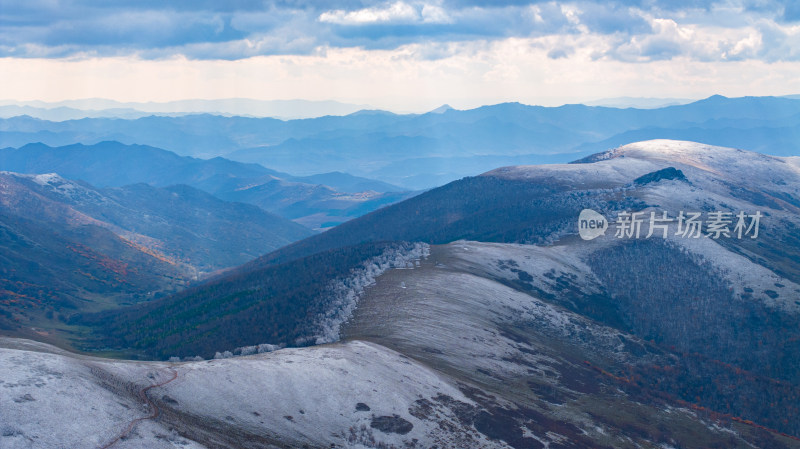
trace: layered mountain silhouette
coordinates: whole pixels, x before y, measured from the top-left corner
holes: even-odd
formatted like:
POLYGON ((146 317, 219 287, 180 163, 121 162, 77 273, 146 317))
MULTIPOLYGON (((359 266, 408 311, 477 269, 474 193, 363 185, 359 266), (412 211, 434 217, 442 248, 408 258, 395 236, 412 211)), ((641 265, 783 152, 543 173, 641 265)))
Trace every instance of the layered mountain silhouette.
MULTIPOLYGON (((164 387, 174 402, 161 401, 174 423, 203 442, 203 427, 212 422, 227 441, 325 445, 366 441, 386 444, 506 447, 636 447, 665 445, 687 447, 798 447, 800 323, 800 158, 774 156, 684 141, 656 140, 627 145, 568 164, 504 167, 442 186, 285 247, 181 293, 141 305, 92 314, 73 314, 68 322, 92 328, 92 336, 77 341, 85 347, 113 348, 139 357, 252 356, 174 365, 188 379, 179 388, 164 387), (280 409, 309 411, 324 430, 307 429, 294 411, 290 425, 268 419, 257 425, 246 411, 231 413, 224 406, 198 407, 192 397, 224 373, 238 372, 240 363, 265 372, 292 359, 282 373, 287 384, 261 387, 270 398, 282 397, 280 409), (590 208, 613 223, 604 235, 590 241, 578 237, 578 215, 590 208), (380 385, 380 399, 361 391, 362 383, 347 382, 386 369, 405 373, 408 381, 380 385), (666 218, 654 235, 627 235, 619 227, 633 213, 649 216, 666 218), (302 397, 325 382, 346 386, 328 390, 329 405, 310 405, 302 397), (760 217, 757 236, 750 226, 737 236, 735 218, 740 213, 760 217), (683 216, 696 212, 704 220, 697 237, 687 236, 683 216), (727 235, 714 234, 713 213, 728 213, 727 235), (358 396, 350 413, 340 405, 358 396), (289 346, 274 354, 254 354, 289 346), (305 347, 323 341, 332 345, 305 347)), ((225 396, 242 410, 259 407, 247 388, 232 386, 225 396)))
MULTIPOLYGON (((794 98, 715 96, 696 102, 643 109, 571 105, 549 108, 507 103, 462 111, 443 106, 424 115, 362 110, 349 115, 290 120, 206 114, 140 117, 136 111, 98 111, 95 118, 52 122, 19 115, 0 121, 0 180, 0 332, 83 352, 79 355, 21 338, 0 338, 0 446, 39 441, 52 446, 103 447, 133 422, 136 430, 119 441, 144 447, 206 447, 789 448, 800 447, 800 244, 800 101, 794 98), (95 419, 79 427, 56 416, 60 409, 95 419), (144 361, 99 359, 89 353, 144 361)), ((33 103, 20 110, 53 118, 79 113, 72 110, 39 111, 33 103)))
POLYGON ((248 204, 226 202, 204 192, 185 185, 160 188, 141 183, 122 187, 99 189, 83 182, 71 181, 54 174, 27 175, 0 171, 0 246, 2 250, 2 264, 0 268, 0 287, 3 305, 0 320, 5 328, 15 330, 63 317, 78 310, 93 310, 148 300, 178 290, 212 272, 238 265, 269 251, 312 234, 307 228, 248 204))
POLYGON ((288 219, 295 220, 312 229, 327 228, 385 205, 409 197, 412 193, 390 184, 337 172, 298 177, 268 169, 258 164, 236 162, 223 158, 201 159, 183 156, 161 149, 142 145, 127 145, 110 141, 91 145, 74 144, 61 147, 52 147, 39 143, 25 145, 19 148, 0 149, 0 169, 23 173, 57 173, 69 179, 82 180, 99 187, 116 187, 139 183, 145 183, 159 187, 181 184, 189 185, 212 194, 224 200, 250 203, 288 219))
POLYGON ((339 171, 376 179, 410 189, 431 188, 468 175, 476 175, 498 166, 565 162, 616 146, 655 138, 686 139, 708 144, 730 146, 777 155, 791 155, 799 152, 797 120, 800 115, 800 100, 782 97, 756 97, 728 98, 717 95, 691 103, 650 109, 618 108, 578 105, 542 107, 508 103, 463 110, 441 108, 426 114, 394 114, 381 111, 361 111, 349 115, 287 121, 268 118, 229 117, 207 114, 166 117, 152 116, 132 119, 92 118, 76 120, 48 121, 21 116, 0 120, 0 146, 19 147, 31 142, 42 142, 54 147, 76 143, 93 144, 110 140, 131 144, 144 144, 173 151, 179 154, 207 158, 221 156, 240 161, 257 163, 281 171, 300 175, 339 171))

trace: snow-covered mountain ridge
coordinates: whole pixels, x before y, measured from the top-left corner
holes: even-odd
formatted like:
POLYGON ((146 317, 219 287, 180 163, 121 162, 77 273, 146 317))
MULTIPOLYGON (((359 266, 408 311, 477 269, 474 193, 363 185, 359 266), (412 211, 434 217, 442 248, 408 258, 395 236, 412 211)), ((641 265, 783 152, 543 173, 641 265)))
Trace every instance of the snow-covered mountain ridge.
MULTIPOLYGON (((504 167, 420 196, 314 238, 311 243, 325 249, 329 239, 348 231, 363 241, 395 226, 434 244, 421 246, 413 269, 379 269, 356 285, 357 304, 347 290, 340 300, 326 302, 343 338, 335 343, 218 360, 181 362, 125 362, 40 353, 51 350, 17 340, 4 340, 2 374, 14 380, 0 386, 6 423, 0 442, 36 448, 34 435, 47 442, 40 425, 23 420, 33 411, 77 409, 88 416, 101 409, 112 419, 84 425, 75 444, 101 445, 118 437, 132 420, 150 416, 156 408, 160 417, 141 421, 113 447, 170 447, 181 443, 215 447, 483 448, 800 448, 800 265, 799 161, 687 142, 647 141, 599 154, 575 165, 504 167), (762 213, 759 236, 711 238, 706 226, 696 239, 677 233, 679 211, 762 213), (625 238, 614 233, 624 213, 668 212, 664 236, 625 238), (600 212, 612 223, 605 234, 590 241, 579 238, 578 217, 584 207, 600 212), (75 404, 69 389, 85 392, 86 404, 75 404), (145 404, 139 393, 150 386, 145 404), (474 196, 483 202, 460 202, 474 196)), ((72 423, 45 420, 52 435, 73 435, 72 423)), ((237 283, 211 285, 229 296, 237 283)), ((249 274, 256 280, 264 267, 255 263, 249 274)))

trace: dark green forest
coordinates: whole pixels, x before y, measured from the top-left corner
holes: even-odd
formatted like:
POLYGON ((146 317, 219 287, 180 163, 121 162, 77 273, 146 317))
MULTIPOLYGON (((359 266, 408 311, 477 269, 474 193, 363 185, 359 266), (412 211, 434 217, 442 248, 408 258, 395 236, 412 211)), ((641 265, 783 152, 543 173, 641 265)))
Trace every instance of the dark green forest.
POLYGON ((401 243, 375 242, 327 251, 288 262, 208 282, 163 299, 127 308, 99 313, 72 316, 71 322, 92 327, 94 337, 84 342, 84 349, 108 348, 126 353, 133 357, 158 358, 200 356, 206 358, 212 357, 217 351, 232 350, 238 347, 268 343, 295 346, 316 333, 315 318, 326 309, 325 300, 329 295, 328 287, 331 281, 348 275, 350 271, 364 261, 379 255, 389 248, 403 247, 401 243))

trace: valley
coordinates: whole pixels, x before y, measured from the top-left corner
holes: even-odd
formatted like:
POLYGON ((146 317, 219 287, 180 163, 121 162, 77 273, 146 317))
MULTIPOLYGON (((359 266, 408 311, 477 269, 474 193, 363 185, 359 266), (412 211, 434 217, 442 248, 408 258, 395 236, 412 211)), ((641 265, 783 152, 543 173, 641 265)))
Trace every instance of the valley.
MULTIPOLYGON (((281 248, 178 293, 136 305, 72 314, 66 323, 88 330, 75 344, 84 351, 102 350, 148 361, 118 361, 80 356, 30 341, 5 338, 2 353, 9 379, 3 386, 11 417, 72 407, 74 397, 58 391, 97 390, 86 405, 109 416, 76 434, 53 422, 47 427, 73 436, 76 445, 101 445, 124 433, 113 447, 375 447, 635 448, 799 447, 800 387, 797 360, 800 338, 800 278, 795 262, 800 255, 794 230, 800 225, 800 160, 681 141, 656 140, 630 144, 569 164, 505 167, 437 188, 281 248), (664 235, 623 239, 615 231, 626 211, 663 211, 676 218, 680 211, 760 211, 759 237, 682 238, 677 220, 667 220, 664 235), (588 242, 577 236, 577 217, 584 208, 594 209, 612 222, 606 233, 588 242)), ((14 417, 3 442, 17 448, 44 434, 14 417)))
POLYGON ((626 1, 486 0, 171 1, 0 1, 0 449, 800 449, 800 2, 793 0, 626 1))
MULTIPOLYGON (((176 380, 149 390, 149 396, 159 411, 159 420, 138 422, 136 429, 113 447, 277 447, 652 447, 668 444, 684 447, 800 447, 800 440, 739 415, 707 412, 705 407, 661 390, 651 381, 664 378, 683 355, 536 298, 511 285, 521 277, 547 292, 564 286, 548 275, 554 271, 562 278, 587 269, 569 248, 460 241, 432 248, 417 266, 387 271, 365 290, 351 319, 344 325, 340 343, 205 361, 170 362, 118 362, 70 355, 33 342, 2 340, 5 369, 24 374, 30 365, 38 367, 28 377, 4 386, 18 399, 6 413, 26 413, 77 407, 76 400, 57 392, 85 388, 93 409, 106 411, 108 418, 83 422, 70 441, 77 445, 99 445, 111 439, 132 420, 149 414, 148 408, 132 402, 140 389, 170 379, 170 369, 177 373, 176 380), (646 367, 661 367, 658 376, 643 377, 646 367)), ((7 447, 41 436, 34 427, 4 428, 7 447)), ((589 279, 576 284, 588 290, 596 288, 589 279)), ((58 432, 59 422, 48 424, 58 432)))

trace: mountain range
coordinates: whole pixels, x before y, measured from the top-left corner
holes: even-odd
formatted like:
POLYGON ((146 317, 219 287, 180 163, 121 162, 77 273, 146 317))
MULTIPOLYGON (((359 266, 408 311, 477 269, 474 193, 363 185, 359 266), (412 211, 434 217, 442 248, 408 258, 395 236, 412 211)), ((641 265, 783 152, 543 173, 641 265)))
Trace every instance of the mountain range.
POLYGON ((296 120, 236 117, 202 114, 168 117, 152 116, 135 119, 99 118, 59 121, 47 121, 24 116, 0 119, 0 146, 20 147, 31 142, 60 146, 78 143, 91 144, 112 140, 128 144, 143 144, 167 149, 179 154, 207 158, 221 156, 245 162, 255 162, 279 171, 302 175, 336 171, 377 179, 409 189, 429 188, 469 175, 475 175, 502 165, 567 162, 592 153, 636 141, 659 138, 688 139, 714 145, 729 145, 776 155, 796 155, 800 100, 782 97, 753 97, 731 98, 713 96, 696 102, 650 109, 618 108, 578 105, 543 107, 509 103, 464 110, 446 109, 424 114, 395 114, 382 111, 362 111, 348 115, 296 120))
POLYGON ((347 115, 297 119, 228 116, 223 109, 245 103, 203 102, 148 106, 174 109, 139 117, 145 106, 92 103, 12 105, 54 120, 15 116, 0 121, 0 228, 0 447, 168 447, 535 448, 800 448, 800 100, 788 97, 713 98, 671 106, 650 98, 642 109, 576 105, 548 108, 509 103, 459 111, 446 105, 426 114, 401 114, 365 109, 347 115), (91 110, 95 117, 55 121, 91 110))
MULTIPOLYGON (((179 382, 160 385, 154 400, 164 419, 138 436, 154 442, 165 427, 178 430, 173 440, 213 447, 224 445, 414 447, 742 447, 799 448, 800 330, 800 160, 682 141, 656 140, 627 145, 568 164, 504 167, 437 188, 304 239, 174 295, 138 305, 70 315, 66 324, 92 330, 72 342, 85 350, 112 349, 135 357, 174 358, 172 362, 115 362, 77 359, 67 355, 26 355, 44 366, 66 365, 76 372, 91 370, 93 381, 112 386, 113 399, 98 397, 91 403, 116 410, 116 423, 128 415, 116 407, 149 371, 153 382, 166 382, 172 371, 179 382), (713 213, 759 215, 758 234, 751 228, 737 237, 732 220, 728 234, 714 236, 713 213), (634 211, 643 217, 668 215, 655 236, 625 236, 623 222, 634 211), (585 208, 609 219, 606 233, 592 240, 580 239, 578 217, 585 208), (687 235, 679 216, 697 212, 704 218, 697 238, 687 235)), ((12 404, 12 414, 60 400, 51 398, 41 404, 25 400, 12 404)), ((65 376, 51 388, 72 384, 74 376, 65 376)), ((29 390, 21 385, 13 390, 23 399, 29 390)), ((34 432, 17 423, 14 432, 34 432)))
POLYGON ((58 327, 58 320, 77 310, 95 310, 149 300, 179 290, 210 273, 241 264, 262 254, 312 234, 307 228, 248 204, 226 202, 192 187, 181 185, 160 188, 141 183, 127 186, 99 189, 82 182, 68 180, 55 174, 26 175, 0 171, 0 243, 2 250, 0 269, 0 296, 3 306, 0 310, 0 328, 15 331, 39 327, 58 327))
POLYGON ((60 121, 87 118, 111 118, 134 119, 153 115, 168 116, 177 116, 201 113, 209 113, 226 116, 270 117, 284 119, 297 119, 318 117, 328 115, 344 115, 368 108, 366 106, 333 101, 285 100, 260 100, 237 98, 214 100, 188 100, 165 102, 123 102, 98 98, 98 99, 69 100, 57 102, 0 100, 0 117, 5 118, 24 115, 46 120, 60 121))
POLYGON ((57 173, 66 178, 81 180, 100 187, 119 187, 140 182, 159 187, 184 184, 203 190, 225 200, 249 203, 302 224, 312 229, 327 228, 414 194, 387 183, 336 172, 300 177, 268 169, 257 164, 237 162, 218 157, 207 160, 177 155, 162 149, 141 145, 126 145, 115 142, 103 142, 93 145, 74 144, 61 147, 51 147, 40 143, 30 144, 17 148, 0 149, 0 169, 22 173, 57 173))

